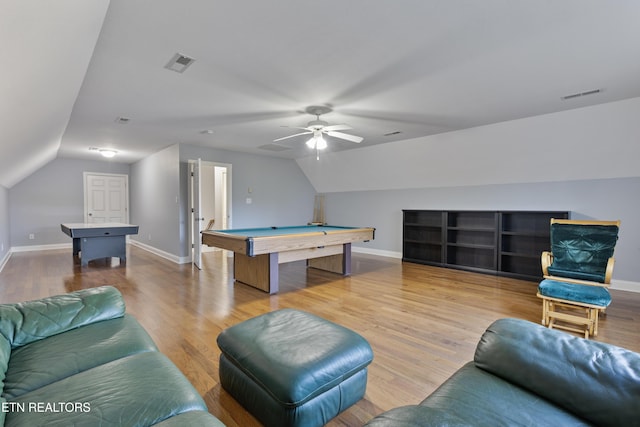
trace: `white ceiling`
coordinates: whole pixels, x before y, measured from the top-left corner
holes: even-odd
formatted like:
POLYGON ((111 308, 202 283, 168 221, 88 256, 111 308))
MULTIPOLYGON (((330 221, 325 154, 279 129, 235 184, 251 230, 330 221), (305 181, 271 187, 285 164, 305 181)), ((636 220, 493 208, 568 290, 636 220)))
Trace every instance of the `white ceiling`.
POLYGON ((0 183, 8 188, 56 156, 98 158, 90 147, 117 149, 119 162, 133 162, 168 145, 183 143, 292 158, 312 155, 304 145, 305 136, 282 141, 283 151, 264 150, 274 139, 299 132, 282 126, 302 126, 316 118, 302 111, 309 105, 330 105, 334 111, 320 118, 332 124, 346 123, 354 128, 349 133, 365 137, 360 145, 327 137, 330 151, 349 149, 455 130, 640 96, 640 0, 329 0, 319 1, 297 0, 91 0, 0 0, 0 38, 3 49, 0 71, 1 110, 0 183), (163 68, 176 52, 196 59, 182 75, 163 68), (600 93, 564 101, 560 97, 600 88, 600 93), (130 119, 126 125, 115 122, 118 116, 130 119))

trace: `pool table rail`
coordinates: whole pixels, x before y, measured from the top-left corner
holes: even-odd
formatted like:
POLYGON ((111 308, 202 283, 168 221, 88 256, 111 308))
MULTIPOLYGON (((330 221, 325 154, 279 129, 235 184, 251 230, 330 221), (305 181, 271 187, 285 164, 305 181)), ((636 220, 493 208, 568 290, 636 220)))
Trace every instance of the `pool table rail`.
POLYGON ((318 226, 296 226, 292 227, 280 227, 230 230, 206 230, 202 232, 202 243, 234 252, 234 279, 272 294, 279 290, 278 264, 307 259, 307 266, 345 275, 351 274, 351 244, 354 242, 374 240, 375 228, 367 227, 362 228, 352 227, 318 226))
MULTIPOLYGON (((358 228, 341 227, 327 231, 315 231, 311 227, 308 232, 289 234, 260 236, 254 237, 245 235, 228 233, 223 230, 206 230, 202 232, 202 243, 208 245, 228 250, 250 256, 254 256, 276 252, 282 252, 315 247, 319 248, 326 246, 372 240, 374 239, 375 229, 370 227, 358 228)), ((247 234, 252 230, 248 229, 247 234)))

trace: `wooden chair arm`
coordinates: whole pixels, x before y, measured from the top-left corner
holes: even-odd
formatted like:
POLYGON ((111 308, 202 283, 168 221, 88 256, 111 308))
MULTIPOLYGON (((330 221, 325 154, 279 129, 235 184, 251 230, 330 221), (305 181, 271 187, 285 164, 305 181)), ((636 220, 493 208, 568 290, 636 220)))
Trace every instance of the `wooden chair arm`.
POLYGON ((609 257, 605 273, 605 278, 604 283, 609 284, 610 284, 612 277, 615 261, 613 257, 609 257))
POLYGON ((548 271, 548 267, 552 264, 553 258, 553 257, 552 253, 548 251, 543 251, 541 257, 541 263, 543 275, 546 276, 549 274, 548 271))

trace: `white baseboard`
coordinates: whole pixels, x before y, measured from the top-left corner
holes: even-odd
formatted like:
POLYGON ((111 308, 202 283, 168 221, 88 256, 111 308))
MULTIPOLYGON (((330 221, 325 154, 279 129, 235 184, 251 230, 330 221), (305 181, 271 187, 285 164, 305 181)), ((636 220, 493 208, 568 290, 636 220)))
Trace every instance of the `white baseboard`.
POLYGON ((146 244, 140 242, 135 240, 130 240, 129 243, 133 245, 156 255, 173 262, 177 264, 185 264, 191 262, 191 257, 180 257, 146 244))
MULTIPOLYGON (((367 248, 359 246, 352 246, 352 252, 374 255, 393 258, 402 259, 402 253, 398 252, 374 249, 367 248)), ((632 292, 640 293, 640 282, 629 281, 623 280, 617 280, 613 279, 611 283, 611 289, 632 292)))
POLYGON ((0 272, 1 272, 8 261, 12 253, 10 249, 0 261, 0 272))
POLYGON ((11 252, 16 252, 14 253, 23 252, 38 251, 47 250, 68 249, 72 249, 72 243, 63 243, 59 244, 36 245, 24 246, 16 246, 11 248, 11 252))
MULTIPOLYGON (((37 245, 12 247, 10 251, 0 261, 0 272, 4 268, 12 253, 47 250, 62 249, 68 249, 72 248, 72 243, 37 245)), ((163 258, 178 264, 184 264, 192 262, 191 257, 179 257, 146 244, 133 240, 129 240, 129 243, 163 258)), ((393 258, 398 259, 402 259, 402 253, 393 251, 374 249, 358 246, 352 246, 353 252, 393 258)), ((613 279, 611 283, 611 289, 632 292, 640 293, 640 282, 613 279)))
POLYGON ((368 248, 360 246, 352 246, 352 252, 367 254, 380 256, 393 258, 400 259, 402 258, 402 253, 400 252, 391 251, 375 249, 368 248))
POLYGON ((618 280, 612 279, 611 284, 611 289, 640 293, 640 283, 631 281, 622 280, 618 280))

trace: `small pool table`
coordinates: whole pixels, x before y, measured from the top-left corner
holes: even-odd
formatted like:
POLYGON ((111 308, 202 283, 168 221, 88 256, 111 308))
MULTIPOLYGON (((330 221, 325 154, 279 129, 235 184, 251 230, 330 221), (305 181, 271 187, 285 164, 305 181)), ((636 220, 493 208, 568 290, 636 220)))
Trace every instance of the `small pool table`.
POLYGON ((278 264, 306 259, 308 266, 345 275, 351 274, 351 243, 374 240, 375 228, 346 227, 323 225, 307 225, 303 226, 275 227, 221 230, 206 230, 202 232, 202 243, 206 245, 234 251, 234 279, 270 293, 277 293, 279 287, 278 264))
POLYGON ((94 259, 112 257, 118 257, 122 262, 126 261, 126 236, 132 234, 137 234, 139 227, 135 225, 120 223, 68 223, 60 225, 63 232, 72 238, 73 246, 73 253, 74 257, 81 255, 81 266, 88 266, 89 261, 94 259))

